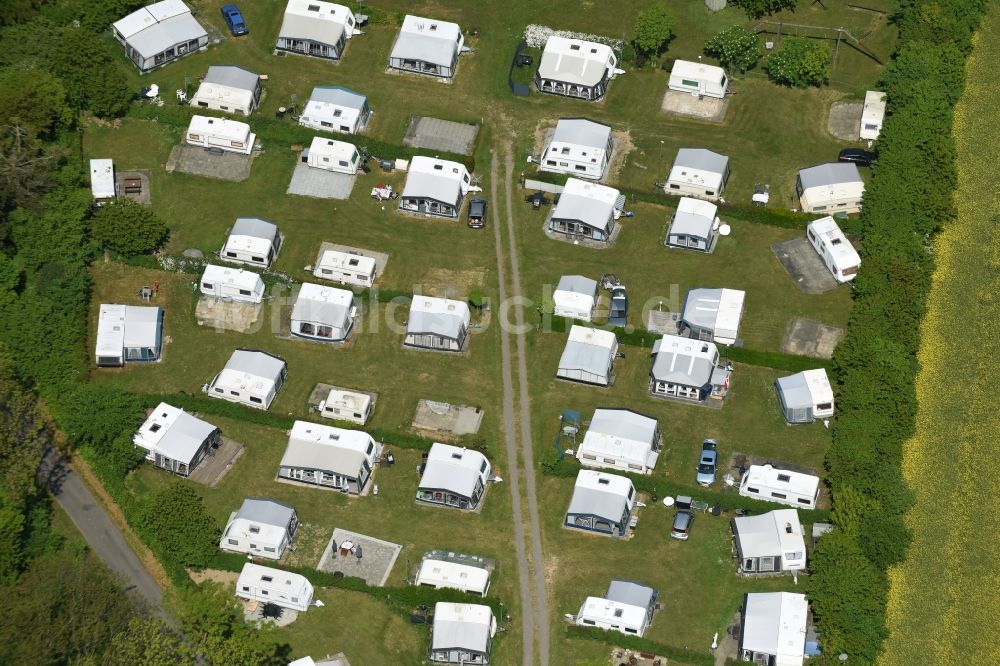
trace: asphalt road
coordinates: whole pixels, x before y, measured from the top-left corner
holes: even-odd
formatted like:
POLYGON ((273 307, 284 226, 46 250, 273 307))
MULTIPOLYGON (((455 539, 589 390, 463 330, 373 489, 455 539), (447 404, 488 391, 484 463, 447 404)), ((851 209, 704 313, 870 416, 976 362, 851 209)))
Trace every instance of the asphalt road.
POLYGON ((84 482, 59 456, 55 451, 50 449, 43 459, 41 469, 42 479, 57 502, 67 513, 80 532, 91 549, 121 581, 130 597, 164 619, 169 619, 162 607, 163 592, 153 578, 144 567, 100 502, 91 492, 84 482))

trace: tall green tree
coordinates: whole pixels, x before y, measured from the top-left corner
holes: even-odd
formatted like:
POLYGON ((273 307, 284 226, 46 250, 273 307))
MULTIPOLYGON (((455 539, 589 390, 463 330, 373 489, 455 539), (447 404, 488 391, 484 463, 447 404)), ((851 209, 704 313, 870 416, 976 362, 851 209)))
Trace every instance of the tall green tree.
POLYGON ((290 648, 287 644, 279 643, 274 634, 274 626, 268 625, 258 628, 250 627, 244 623, 241 610, 234 602, 232 594, 215 583, 206 583, 195 588, 181 591, 181 604, 183 611, 180 619, 187 646, 204 665, 211 666, 285 666, 289 660, 290 648))
POLYGON ((648 56, 654 56, 660 53, 672 36, 676 20, 671 11, 665 5, 655 5, 639 12, 633 31, 633 44, 638 51, 648 56))
POLYGON ((794 10, 797 4, 797 0, 733 0, 733 4, 743 8, 749 19, 755 19, 788 9, 794 10))
POLYGON ((91 227, 93 239, 104 247, 109 248, 126 255, 147 254, 159 248, 167 235, 167 227, 152 210, 128 198, 119 198, 102 206, 93 217, 91 227))
POLYGON ((744 26, 736 24, 722 30, 706 42, 704 49, 705 53, 718 59, 723 67, 730 71, 734 70, 744 73, 755 65, 760 57, 760 41, 758 36, 755 32, 744 26))
POLYGON ((206 510, 203 500, 191 486, 178 480, 171 483, 153 493, 145 500, 141 510, 141 523, 145 533, 153 540, 160 551, 186 566, 206 565, 216 553, 219 536, 218 526, 206 510))
POLYGON ((770 79, 778 84, 794 87, 818 86, 828 82, 830 75, 830 65, 831 55, 829 46, 821 42, 798 37, 785 37, 777 51, 768 56, 764 66, 770 79))
POLYGON ((193 666, 198 663, 191 651, 182 641, 177 631, 167 626, 159 619, 134 617, 123 630, 115 634, 102 662, 102 666, 193 666))

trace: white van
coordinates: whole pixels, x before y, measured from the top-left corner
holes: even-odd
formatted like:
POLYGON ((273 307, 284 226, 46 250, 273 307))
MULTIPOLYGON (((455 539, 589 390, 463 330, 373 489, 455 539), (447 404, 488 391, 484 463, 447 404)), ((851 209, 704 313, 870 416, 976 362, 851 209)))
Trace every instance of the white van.
POLYGON ((828 269, 839 283, 843 283, 853 280, 859 269, 861 260, 859 255, 832 217, 828 216, 811 222, 807 227, 807 238, 828 269))

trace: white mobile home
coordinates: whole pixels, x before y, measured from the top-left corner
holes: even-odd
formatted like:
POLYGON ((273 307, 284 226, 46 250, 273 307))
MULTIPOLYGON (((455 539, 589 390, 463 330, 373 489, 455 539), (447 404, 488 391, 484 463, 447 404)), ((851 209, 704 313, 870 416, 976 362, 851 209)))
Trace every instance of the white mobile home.
POLYGON ((415 579, 415 585, 438 589, 455 589, 480 596, 485 597, 489 587, 491 574, 489 569, 481 565, 481 559, 454 553, 435 551, 422 560, 415 579))
POLYGON ((134 446, 147 450, 146 459, 158 467, 185 477, 189 475, 212 448, 217 448, 221 442, 221 431, 215 426, 191 415, 183 410, 161 402, 151 413, 133 437, 134 446))
POLYGON ((279 32, 276 47, 279 54, 290 53, 334 60, 341 59, 349 39, 360 32, 356 28, 356 17, 348 7, 320 0, 288 0, 279 32))
POLYGON ((360 163, 360 153, 354 144, 318 137, 314 137, 311 144, 301 155, 302 161, 311 167, 338 173, 353 175, 357 173, 360 163))
POLYGON ((434 609, 431 642, 428 658, 431 663, 459 664, 463 666, 481 666, 488 665, 492 648, 492 641, 497 629, 496 620, 490 607, 485 605, 436 602, 434 609))
POLYGON ((364 492, 382 448, 368 433, 297 420, 290 433, 287 447, 279 467, 278 478, 311 485, 336 489, 345 493, 357 495, 364 492))
POLYGON ((208 264, 205 269, 199 284, 200 291, 203 295, 219 299, 256 304, 261 302, 266 287, 260 275, 251 271, 208 264))
POLYGON ((280 248, 281 238, 277 226, 271 222, 258 218, 241 217, 237 219, 234 225, 230 230, 225 243, 220 253, 220 258, 225 261, 267 267, 274 261, 280 248))
POLYGON ((560 359, 556 375, 559 378, 601 386, 609 386, 614 380, 613 365, 618 352, 618 342, 614 332, 572 325, 566 344, 560 359))
POLYGON ((752 465, 744 475, 740 484, 739 495, 785 504, 796 507, 812 509, 816 507, 819 491, 819 478, 813 475, 775 468, 769 464, 765 465, 752 465))
POLYGON ((596 281, 579 275, 570 275, 561 277, 553 294, 554 310, 554 315, 587 321, 591 321, 597 305, 598 296, 597 294, 598 286, 596 281))
POLYGON ((295 336, 323 342, 340 342, 346 339, 352 329, 355 312, 353 292, 347 290, 309 283, 303 283, 296 299, 291 315, 290 332, 295 336))
POLYGON ((728 156, 720 154, 704 148, 680 148, 664 185, 665 194, 680 195, 715 201, 724 193, 730 174, 730 162, 728 156))
POLYGON ((811 369, 790 376, 778 378, 775 384, 785 420, 790 424, 803 423, 811 423, 818 419, 826 419, 832 417, 834 412, 834 394, 825 369, 811 369))
POLYGON ((247 562, 243 567, 236 584, 236 596, 249 601, 255 601, 303 612, 307 610, 313 601, 314 589, 312 585, 304 576, 286 571, 247 562))
POLYGON ((856 213, 861 210, 864 190, 864 183, 855 164, 838 162, 823 164, 800 170, 796 180, 796 190, 802 211, 809 212, 835 212, 856 213))
POLYGON ((853 280, 860 267, 861 260, 859 255, 832 217, 828 216, 809 223, 807 227, 807 238, 835 279, 841 283, 853 280))
POLYGON ((744 596, 738 653, 740 660, 776 666, 802 666, 804 662, 805 646, 808 618, 808 603, 804 595, 785 592, 749 593, 744 596))
POLYGON ((718 349, 714 343, 665 334, 661 339, 654 343, 652 354, 654 361, 650 372, 648 388, 650 395, 698 403, 711 399, 722 400, 727 395, 730 381, 731 369, 721 365, 718 349))
POLYGON ((284 359, 266 352, 244 349, 236 349, 224 368, 204 389, 209 396, 235 402, 259 409, 268 409, 287 377, 287 368, 284 359))
POLYGON ((159 360, 161 351, 163 311, 158 307, 132 306, 113 304, 101 304, 99 314, 95 353, 97 366, 121 366, 128 362, 159 360))
POLYGON ((245 155, 249 155, 253 149, 256 138, 255 134, 251 132, 248 124, 226 119, 195 115, 192 118, 186 134, 186 140, 188 144, 208 148, 213 148, 245 155))
POLYGON ((717 215, 717 206, 707 201, 687 197, 683 197, 679 200, 677 209, 671 219, 671 223, 664 244, 669 247, 683 248, 708 253, 714 250, 719 234, 721 223, 717 215))
POLYGON ((270 499, 250 497, 245 499, 238 511, 231 514, 221 537, 220 548, 225 551, 243 553, 275 560, 280 559, 293 540, 299 523, 295 509, 285 504, 270 499))
POLYGON ((410 306, 404 345, 439 351, 463 351, 468 335, 471 318, 468 304, 462 301, 418 295, 414 295, 410 306))
POLYGON ((658 594, 653 588, 633 582, 613 579, 604 598, 588 597, 580 609, 575 619, 576 625, 596 627, 606 630, 613 630, 629 635, 643 636, 651 623, 657 604, 658 594))
POLYGON ((615 222, 620 215, 624 202, 624 197, 614 188, 569 177, 548 221, 548 232, 562 234, 573 240, 587 240, 608 243, 615 229, 615 222))
POLYGON ((433 443, 428 453, 416 495, 417 501, 469 510, 475 510, 485 491, 487 482, 491 479, 491 465, 484 455, 477 451, 441 443, 433 443))
POLYGON ((262 82, 259 75, 237 66, 210 66, 206 75, 202 80, 196 93, 190 101, 192 106, 239 114, 249 116, 259 105, 263 89, 262 82))
POLYGON ((365 96, 340 86, 316 86, 299 119, 300 125, 317 130, 354 134, 363 131, 373 113, 365 96))
POLYGON ((564 519, 565 527, 617 537, 625 536, 629 527, 636 500, 636 492, 631 480, 623 476, 608 474, 594 470, 579 470, 572 497, 564 519))
POLYGON ((322 253, 317 264, 313 270, 313 275, 318 278, 340 283, 365 287, 371 287, 376 276, 376 263, 374 258, 355 253, 335 250, 327 250, 322 253))
POLYGON ((572 97, 593 101, 601 99, 606 92, 608 83, 620 71, 616 69, 618 61, 611 47, 603 44, 553 35, 547 39, 535 77, 535 86, 539 92, 572 97))
POLYGON ((450 218, 457 218, 464 198, 468 191, 471 182, 471 178, 465 166, 461 163, 422 156, 417 156, 411 159, 405 185, 400 197, 399 209, 404 211, 427 214, 450 218))
POLYGON ((90 162, 90 173, 92 193, 95 204, 99 206, 107 202, 115 199, 117 193, 113 160, 109 159, 92 159, 90 162))
POLYGON ((682 333, 693 339, 730 345, 736 342, 744 306, 745 292, 740 290, 698 288, 689 291, 683 308, 680 328, 682 333))
POLYGON ((610 409, 596 409, 581 444, 577 447, 576 456, 584 466, 608 468, 643 474, 651 473, 656 464, 661 446, 661 438, 657 420, 629 409, 614 408, 610 409))
POLYGON ((697 62, 687 61, 678 59, 674 63, 669 77, 668 86, 670 90, 681 92, 687 92, 695 95, 723 99, 727 93, 729 81, 723 68, 697 62))
POLYGON ((878 138, 882 127, 886 110, 886 93, 877 91, 867 91, 865 97, 860 126, 859 139, 872 141, 878 138))
POLYGON ((371 416, 374 406, 374 402, 371 396, 365 393, 344 390, 335 388, 330 390, 327 396, 319 405, 320 415, 327 418, 356 423, 363 426, 371 416))
POLYGON ((611 126, 581 118, 565 118, 559 120, 551 138, 543 150, 539 167, 542 171, 571 174, 577 177, 598 180, 603 176, 612 154, 614 145, 611 126))
POLYGON ((113 24, 112 32, 116 40, 125 47, 126 55, 143 73, 186 55, 208 47, 208 33, 193 17, 190 9, 180 0, 163 0, 139 9, 113 24))
POLYGON ((739 573, 746 574, 792 573, 806 569, 806 550, 803 530, 796 509, 782 509, 755 516, 737 516, 731 522, 739 573))
POLYGON ((449 79, 454 76, 457 67, 458 59, 464 48, 464 36, 458 24, 445 21, 406 15, 389 58, 389 67, 397 70, 449 79))

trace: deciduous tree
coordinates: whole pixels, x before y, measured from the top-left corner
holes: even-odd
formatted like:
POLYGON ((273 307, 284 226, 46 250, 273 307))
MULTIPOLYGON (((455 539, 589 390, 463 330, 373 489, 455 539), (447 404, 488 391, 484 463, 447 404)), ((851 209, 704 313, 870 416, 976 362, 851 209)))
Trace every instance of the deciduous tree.
POLYGON ((93 217, 91 226, 93 239, 104 247, 109 248, 126 255, 147 254, 159 248, 165 238, 167 231, 165 224, 148 208, 128 198, 121 198, 103 205, 93 217))
POLYGON ((766 59, 765 68, 770 79, 778 84, 795 87, 817 86, 828 82, 830 74, 830 49, 825 43, 798 37, 787 37, 782 42, 780 48, 766 59))
POLYGON ((647 56, 654 56, 662 50, 672 36, 675 23, 675 18, 671 11, 664 5, 655 5, 639 12, 633 31, 633 43, 636 49, 647 56))
POLYGON ((758 35, 748 28, 737 24, 724 29, 708 40, 704 46, 705 53, 718 59, 723 67, 731 71, 735 70, 742 73, 753 67, 760 58, 760 43, 758 35))

